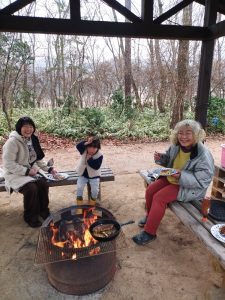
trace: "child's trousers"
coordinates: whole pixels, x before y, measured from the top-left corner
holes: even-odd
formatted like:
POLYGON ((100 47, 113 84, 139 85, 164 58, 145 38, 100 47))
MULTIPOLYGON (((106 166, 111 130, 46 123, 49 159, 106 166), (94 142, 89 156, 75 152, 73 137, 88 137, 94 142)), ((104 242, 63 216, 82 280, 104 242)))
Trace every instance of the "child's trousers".
POLYGON ((99 192, 99 190, 100 178, 87 178, 83 176, 79 176, 77 182, 77 198, 79 198, 83 197, 83 193, 85 185, 88 183, 90 184, 91 190, 91 195, 92 199, 97 199, 99 192))
POLYGON ((179 185, 169 183, 165 177, 162 177, 153 183, 149 185, 146 191, 146 198, 147 220, 146 224, 144 228, 145 231, 153 235, 155 235, 157 230, 164 215, 167 207, 167 204, 176 200, 179 190, 179 185))

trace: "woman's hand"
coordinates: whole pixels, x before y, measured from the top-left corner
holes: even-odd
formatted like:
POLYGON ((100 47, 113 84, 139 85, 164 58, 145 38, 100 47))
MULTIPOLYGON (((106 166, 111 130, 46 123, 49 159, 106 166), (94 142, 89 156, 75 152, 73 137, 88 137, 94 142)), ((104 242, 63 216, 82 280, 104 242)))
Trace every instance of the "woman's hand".
POLYGON ((56 170, 53 168, 50 173, 54 176, 53 177, 58 173, 57 170, 56 170))
POLYGON ((155 151, 154 156, 154 160, 156 161, 160 160, 161 154, 155 151))
POLYGON ((175 170, 178 172, 172 175, 171 176, 177 179, 179 179, 181 175, 181 171, 178 169, 175 170))
POLYGON ((34 177, 32 176, 36 176, 38 171, 37 169, 31 168, 29 171, 28 175, 34 177))

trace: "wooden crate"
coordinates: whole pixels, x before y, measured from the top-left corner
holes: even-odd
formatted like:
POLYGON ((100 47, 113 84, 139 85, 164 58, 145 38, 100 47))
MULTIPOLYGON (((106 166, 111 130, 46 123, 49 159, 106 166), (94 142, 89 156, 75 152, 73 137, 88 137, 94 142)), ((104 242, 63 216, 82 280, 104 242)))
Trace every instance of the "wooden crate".
POLYGON ((211 194, 212 198, 217 199, 223 201, 225 201, 225 169, 221 167, 217 166, 215 166, 215 171, 213 181, 212 190, 211 194))

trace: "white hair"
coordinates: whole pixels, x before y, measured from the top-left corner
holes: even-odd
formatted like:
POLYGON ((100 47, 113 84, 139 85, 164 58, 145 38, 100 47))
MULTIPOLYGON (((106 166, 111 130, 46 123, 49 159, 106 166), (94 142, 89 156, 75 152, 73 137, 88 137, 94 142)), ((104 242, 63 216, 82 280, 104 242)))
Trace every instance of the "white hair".
POLYGON ((206 136, 206 134, 200 123, 194 120, 187 119, 181 121, 176 124, 174 129, 170 137, 171 142, 176 145, 178 142, 178 133, 181 128, 187 127, 191 128, 192 132, 193 132, 194 138, 195 143, 197 143, 204 140, 206 136))

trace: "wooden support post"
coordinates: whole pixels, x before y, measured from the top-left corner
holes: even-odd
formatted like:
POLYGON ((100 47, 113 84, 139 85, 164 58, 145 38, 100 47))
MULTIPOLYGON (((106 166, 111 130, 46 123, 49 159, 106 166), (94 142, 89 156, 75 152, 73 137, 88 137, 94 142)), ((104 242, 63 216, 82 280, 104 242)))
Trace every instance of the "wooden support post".
POLYGON ((142 6, 141 15, 141 19, 146 23, 151 24, 153 21, 153 6, 154 0, 142 0, 142 6))
POLYGON ((70 16, 71 20, 76 21, 80 21, 81 17, 80 10, 80 0, 70 0, 70 16))
MULTIPOLYGON (((210 92, 210 87, 211 73, 213 60, 214 44, 215 44, 214 39, 209 39, 211 40, 206 40, 202 42, 201 54, 200 65, 198 85, 196 105, 195 115, 195 119, 201 123, 204 129, 207 124, 207 113, 208 103, 210 92)), ((216 23, 217 13, 217 0, 206 0, 205 17, 204 22, 204 26, 207 27, 216 23)))

